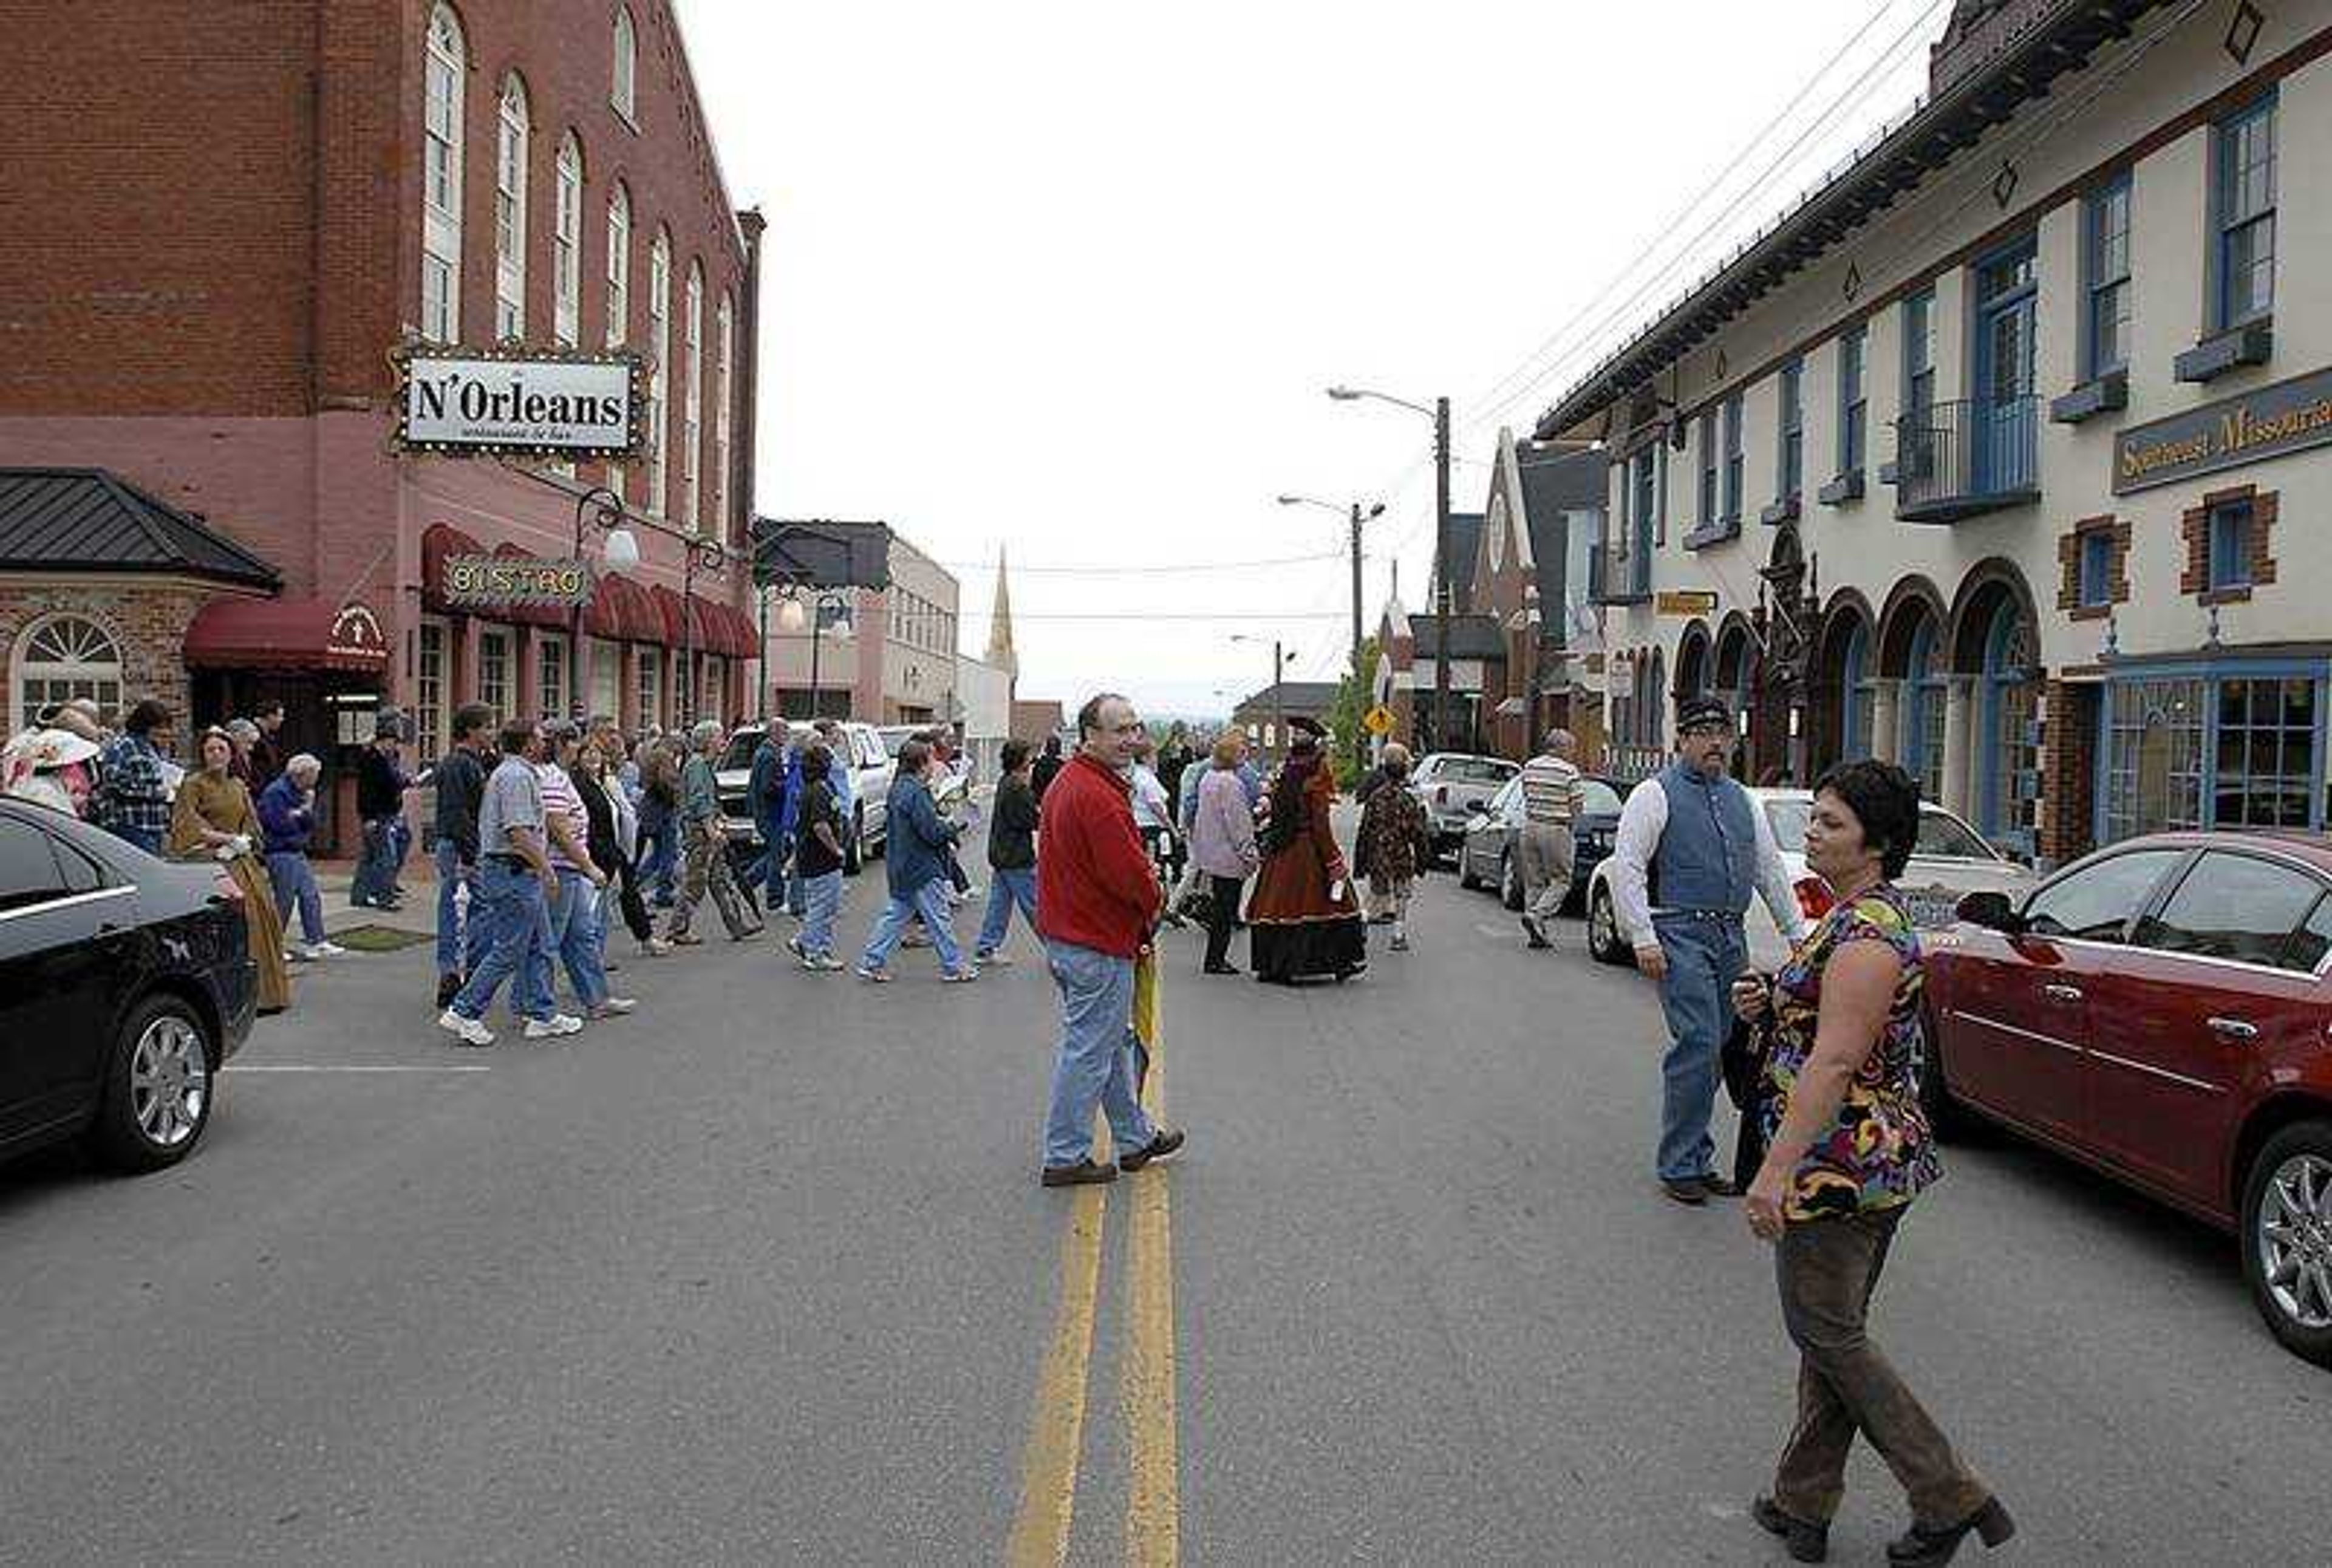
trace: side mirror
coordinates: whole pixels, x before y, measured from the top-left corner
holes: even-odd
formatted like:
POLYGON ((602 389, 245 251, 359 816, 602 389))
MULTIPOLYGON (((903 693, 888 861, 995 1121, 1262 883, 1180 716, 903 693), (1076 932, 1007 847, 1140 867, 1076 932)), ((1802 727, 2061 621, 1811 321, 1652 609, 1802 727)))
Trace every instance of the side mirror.
POLYGON ((1966 894, 1956 904, 1954 913, 1960 921, 2012 936, 2021 933, 2025 928, 2023 918, 2015 912, 2008 894, 1996 891, 1979 891, 1966 894))

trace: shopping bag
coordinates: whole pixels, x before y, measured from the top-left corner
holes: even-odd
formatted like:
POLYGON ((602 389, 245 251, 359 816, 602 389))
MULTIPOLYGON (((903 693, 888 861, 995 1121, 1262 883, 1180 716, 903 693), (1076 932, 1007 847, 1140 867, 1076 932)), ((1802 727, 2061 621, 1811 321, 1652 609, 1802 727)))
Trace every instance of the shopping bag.
POLYGON ((1132 1027, 1136 1044, 1136 1096, 1142 1092, 1159 1038, 1160 1018, 1159 969, 1155 948, 1143 948, 1135 960, 1132 1027))

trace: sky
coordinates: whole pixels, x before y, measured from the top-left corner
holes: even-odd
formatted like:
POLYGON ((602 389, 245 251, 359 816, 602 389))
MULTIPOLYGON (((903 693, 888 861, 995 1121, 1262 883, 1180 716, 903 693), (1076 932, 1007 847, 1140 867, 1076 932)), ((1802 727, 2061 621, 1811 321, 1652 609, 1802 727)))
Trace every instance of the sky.
POLYGON ((1068 699, 1114 686, 1156 713, 1219 714, 1269 681, 1276 638, 1291 679, 1337 679, 1350 662, 1345 502, 1385 501, 1366 535, 1365 625, 1373 631, 1394 574, 1413 607, 1429 573, 1433 509, 1429 419, 1386 403, 1329 401, 1332 382, 1454 406, 1453 510, 1481 510, 1501 424, 1518 433, 1597 360, 1916 102, 1947 0, 1669 0, 1664 5, 1194 1, 1169 10, 1056 0, 827 5, 675 0, 731 200, 766 215, 756 508, 764 515, 881 518, 961 578, 963 649, 985 649, 999 551, 1008 551, 1022 695, 1068 699), (1325 500, 1334 510, 1276 503, 1287 492, 1325 500))

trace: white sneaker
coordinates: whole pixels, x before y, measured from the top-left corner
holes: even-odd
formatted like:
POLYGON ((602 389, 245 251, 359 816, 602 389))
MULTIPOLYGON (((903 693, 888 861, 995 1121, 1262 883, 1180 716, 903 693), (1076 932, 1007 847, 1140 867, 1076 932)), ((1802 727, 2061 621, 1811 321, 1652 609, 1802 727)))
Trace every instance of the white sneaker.
POLYGON ((440 1014, 437 1023, 439 1028, 457 1037, 463 1045, 482 1047, 493 1046, 495 1037, 481 1020, 470 1018, 449 1008, 440 1014))
POLYGON ((584 1026, 581 1018, 554 1012, 550 1018, 543 1019, 528 1019, 524 1028, 524 1037, 530 1040, 539 1040, 570 1036, 581 1031, 584 1026))
POLYGON ((638 951, 643 957, 660 957, 668 955, 672 951, 671 945, 661 938, 651 936, 638 943, 638 951))
POLYGON ((346 955, 348 950, 329 941, 307 944, 302 950, 304 957, 312 960, 320 960, 346 955))
POLYGON ((628 1015, 636 1009, 638 1003, 636 999, 611 996, 590 1010, 590 1016, 596 1018, 628 1015))

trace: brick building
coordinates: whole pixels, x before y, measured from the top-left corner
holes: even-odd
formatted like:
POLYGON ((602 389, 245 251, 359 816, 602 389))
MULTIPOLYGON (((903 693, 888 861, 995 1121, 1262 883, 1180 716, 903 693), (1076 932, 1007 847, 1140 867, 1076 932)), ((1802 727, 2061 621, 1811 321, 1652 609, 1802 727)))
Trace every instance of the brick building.
POLYGON ((101 503, 216 537, 264 569, 224 578, 193 559, 0 571, 0 666, 13 722, 39 680, 110 680, 123 699, 155 690, 205 722, 282 697, 293 741, 328 758, 382 701, 412 712, 425 757, 442 750, 452 708, 478 697, 506 712, 607 709, 633 723, 741 710, 751 644, 742 559, 687 571, 692 540, 741 545, 751 495, 759 217, 731 209, 668 0, 522 0, 462 6, 428 0, 301 0, 187 10, 94 0, 17 31, 12 185, 48 192, 33 220, 0 226, 0 301, 11 372, 0 384, 0 464, 82 473, 101 503), (391 350, 406 341, 641 353, 651 367, 646 438, 632 462, 528 468, 394 450, 391 350), (598 484, 622 493, 644 559, 621 578, 603 575, 586 617, 577 692, 563 611, 454 612, 437 571, 449 554, 573 555, 580 495, 598 484), (64 645, 78 658, 70 676, 37 672, 64 645))

